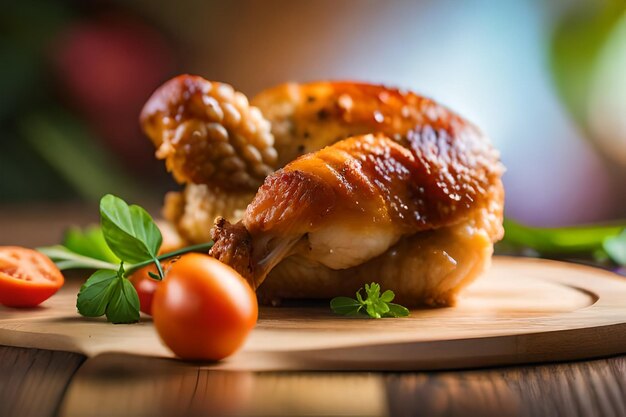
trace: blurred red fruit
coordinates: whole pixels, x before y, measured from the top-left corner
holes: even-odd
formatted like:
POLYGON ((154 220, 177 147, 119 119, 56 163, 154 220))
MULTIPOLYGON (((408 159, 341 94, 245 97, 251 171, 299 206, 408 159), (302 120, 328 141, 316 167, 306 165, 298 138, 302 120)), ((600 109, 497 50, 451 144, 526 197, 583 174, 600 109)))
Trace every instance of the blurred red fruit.
POLYGON ((61 91, 78 111, 82 113, 111 150, 131 169, 140 172, 154 163, 153 150, 148 141, 141 137, 137 119, 143 103, 155 88, 172 75, 176 68, 173 49, 157 30, 139 21, 126 16, 105 15, 94 19, 85 20, 68 27, 53 44, 53 61, 59 77, 61 91))

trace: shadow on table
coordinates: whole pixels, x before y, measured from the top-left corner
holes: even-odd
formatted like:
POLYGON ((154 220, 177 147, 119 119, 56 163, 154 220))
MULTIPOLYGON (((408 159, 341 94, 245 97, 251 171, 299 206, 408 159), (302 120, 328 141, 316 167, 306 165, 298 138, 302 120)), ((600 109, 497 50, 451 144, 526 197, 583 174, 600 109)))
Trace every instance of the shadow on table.
POLYGON ((599 407, 609 407, 608 411, 619 413, 625 409, 624 395, 626 360, 621 358, 566 364, 470 371, 429 373, 299 372, 246 372, 216 371, 175 360, 150 358, 116 354, 103 354, 85 362, 72 380, 60 409, 60 416, 199 416, 367 416, 408 415, 463 416, 605 415, 599 407), (614 381, 616 375, 622 379, 603 392, 590 388, 594 380, 614 381))

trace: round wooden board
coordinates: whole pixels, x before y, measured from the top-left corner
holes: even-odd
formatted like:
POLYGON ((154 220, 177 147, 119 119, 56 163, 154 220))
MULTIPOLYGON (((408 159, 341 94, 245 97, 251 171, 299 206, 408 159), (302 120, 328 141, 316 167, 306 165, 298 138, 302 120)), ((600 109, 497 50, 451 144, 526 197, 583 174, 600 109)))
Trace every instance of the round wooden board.
MULTIPOLYGON (((424 370, 478 367, 522 363, 579 359, 626 353, 626 279, 598 269, 552 261, 510 258, 495 258, 491 270, 465 290, 457 306, 449 308, 412 310, 410 318, 372 320, 334 316, 326 305, 300 307, 262 308, 258 324, 241 351, 224 361, 206 366, 221 369, 257 371, 262 370, 424 370)), ((75 311, 76 287, 68 286, 38 309, 27 310, 0 309, 0 344, 77 352, 90 356, 111 352, 164 357, 171 357, 171 353, 160 343, 149 317, 134 325, 113 325, 100 320, 82 318, 75 311)))

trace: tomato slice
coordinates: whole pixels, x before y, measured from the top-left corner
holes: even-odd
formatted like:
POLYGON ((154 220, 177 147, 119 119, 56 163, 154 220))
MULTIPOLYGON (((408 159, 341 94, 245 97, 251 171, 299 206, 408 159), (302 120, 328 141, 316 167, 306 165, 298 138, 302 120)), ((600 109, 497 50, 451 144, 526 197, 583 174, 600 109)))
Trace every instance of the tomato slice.
POLYGON ((54 263, 46 256, 34 250, 20 247, 6 246, 0 248, 0 304, 11 307, 35 307, 50 297, 59 290, 64 283, 64 277, 54 263))

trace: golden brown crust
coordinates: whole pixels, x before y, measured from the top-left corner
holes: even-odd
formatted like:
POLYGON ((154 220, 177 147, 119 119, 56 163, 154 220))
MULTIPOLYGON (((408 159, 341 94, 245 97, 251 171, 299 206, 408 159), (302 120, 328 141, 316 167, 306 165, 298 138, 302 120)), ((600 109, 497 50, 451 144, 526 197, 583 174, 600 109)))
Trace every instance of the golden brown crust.
POLYGON ((251 259, 252 245, 250 236, 247 230, 241 223, 231 224, 223 218, 217 218, 215 225, 211 230, 211 237, 215 242, 213 246, 210 250, 209 254, 222 262, 229 265, 246 279, 253 285, 251 259))
POLYGON ((335 196, 332 186, 312 173, 295 170, 290 171, 280 170, 267 178, 248 207, 243 221, 250 233, 260 233, 271 230, 275 233, 290 234, 305 233, 307 229, 315 226, 334 208, 335 196))
POLYGON ((289 164, 282 170, 269 176, 246 211, 244 222, 249 231, 254 234, 271 230, 275 233, 304 233, 315 230, 322 220, 334 221, 337 216, 350 212, 353 219, 366 218, 375 223, 389 222, 403 235, 453 224, 464 219, 472 209, 486 205, 489 198, 488 189, 499 183, 498 160, 492 161, 495 168, 491 170, 486 166, 476 164, 480 155, 472 157, 459 151, 472 145, 463 141, 467 136, 449 144, 445 142, 434 143, 417 137, 411 149, 407 149, 382 135, 364 135, 350 138, 336 143, 317 152, 303 156, 289 164))
MULTIPOLYGON (((203 184, 212 189, 222 189, 225 193, 249 191, 254 192, 272 168, 283 166, 302 154, 315 151, 350 136, 380 132, 413 152, 422 171, 419 183, 423 184, 424 192, 442 205, 439 209, 430 208, 420 211, 431 213, 427 222, 435 220, 432 216, 447 210, 471 206, 476 198, 501 174, 502 169, 496 152, 476 127, 451 111, 429 99, 412 93, 379 85, 350 82, 315 82, 300 84, 288 83, 263 91, 252 100, 253 107, 248 106, 244 96, 227 85, 208 81, 196 76, 182 75, 169 81, 155 92, 142 110, 141 123, 146 133, 158 147, 157 155, 166 160, 168 168, 180 182, 203 184), (238 113, 238 119, 246 118, 249 123, 235 122, 233 117, 227 117, 227 108, 238 113), (224 131, 218 125, 226 130, 228 142, 222 143, 224 131), (263 159, 255 164, 255 154, 263 159), (254 106, 262 110, 263 118, 254 106)), ((181 235, 205 240, 208 233, 206 220, 218 214, 232 218, 228 212, 192 214, 207 205, 185 191, 178 206, 185 214, 176 222, 181 235)), ((239 198, 237 208, 229 202, 230 211, 243 210, 250 200, 239 198)), ((413 196, 405 196, 407 200, 420 201, 421 195, 418 187, 413 196)), ((413 175, 420 175, 415 169, 413 175)))
MULTIPOLYGON (((237 269, 244 267, 250 271, 249 279, 255 288, 263 282, 274 266, 291 255, 308 259, 324 271, 324 265, 333 270, 349 268, 360 273, 351 284, 358 285, 369 270, 356 268, 373 257, 384 254, 398 239, 470 222, 481 212, 481 224, 473 226, 481 233, 485 246, 478 249, 480 254, 488 253, 492 242, 501 238, 503 192, 497 164, 492 171, 477 169, 471 164, 463 165, 464 175, 444 175, 455 169, 450 166, 475 160, 441 148, 439 152, 407 149, 381 134, 353 137, 298 159, 276 173, 269 176, 246 211, 243 222, 252 242, 248 258, 242 257, 235 259, 218 252, 214 256, 237 269), (346 253, 345 261, 333 258, 346 253), (425 153, 437 156, 429 160, 425 153), (361 243, 359 237, 366 239, 361 243)), ((455 291, 450 290, 448 298, 443 292, 423 293, 424 298, 439 296, 450 301, 455 291)), ((410 296, 416 301, 421 290, 410 296)), ((393 261, 395 255, 388 254, 386 259, 393 261)), ((280 291, 270 291, 280 298, 280 291)))
POLYGON ((170 80, 154 92, 143 108, 140 117, 141 127, 157 148, 156 157, 166 160, 166 165, 178 182, 185 183, 205 184, 223 189, 256 190, 268 173, 272 172, 276 161, 276 152, 272 145, 274 141, 269 124, 257 109, 249 105, 246 97, 226 84, 208 81, 198 76, 182 75, 170 80))
POLYGON ((251 100, 251 104, 259 108, 266 119, 270 121, 275 139, 275 147, 279 155, 278 166, 283 166, 300 155, 318 150, 348 137, 370 133, 382 133, 406 146, 409 136, 424 135, 430 140, 434 137, 447 141, 453 141, 465 135, 482 139, 482 135, 477 128, 460 116, 430 99, 410 92, 379 85, 354 82, 332 82, 323 81, 298 84, 294 83, 283 84, 263 91, 251 100))
MULTIPOLYGON (((465 228, 478 213, 486 210, 489 220, 477 228, 481 243, 473 253, 481 260, 475 265, 487 265, 492 241, 500 240, 503 193, 500 177, 503 171, 498 154, 478 129, 461 117, 431 100, 412 93, 377 85, 348 82, 318 82, 303 84, 286 84, 261 92, 251 103, 264 113, 258 125, 269 130, 269 119, 273 144, 269 146, 248 130, 234 130, 216 116, 215 103, 206 99, 211 91, 221 88, 219 83, 211 83, 198 77, 185 76, 171 81, 152 97, 141 116, 144 128, 179 181, 202 183, 231 193, 242 188, 253 190, 272 168, 286 166, 267 178, 247 210, 242 223, 231 225, 221 220, 212 231, 216 244, 210 253, 245 275, 254 287, 260 285, 269 272, 286 257, 297 257, 316 264, 320 271, 334 271, 327 276, 343 277, 355 285, 368 278, 376 259, 390 259, 384 265, 394 265, 399 243, 450 228, 465 228), (220 122, 226 128, 231 147, 240 163, 230 164, 245 175, 233 182, 231 171, 216 169, 224 158, 219 140, 212 138, 207 125, 220 122), (267 168, 255 169, 245 158, 262 153, 261 163, 267 168), (351 277, 356 270, 362 277, 351 277)), ((461 285, 445 289, 438 284, 441 274, 430 277, 434 290, 406 289, 401 282, 397 288, 416 300, 448 303, 461 285)), ((198 217, 180 215, 191 210, 193 200, 186 197, 172 205, 180 219, 192 218, 187 229, 206 228, 206 221, 197 221, 198 217)), ((467 281, 477 273, 459 271, 455 278, 440 281, 446 285, 467 281)), ((382 281, 392 284, 398 272, 386 266, 382 281)), ((423 285, 419 277, 404 274, 401 279, 413 285, 423 285)), ((247 108, 240 97, 222 97, 228 105, 238 101, 247 108)), ((329 294, 334 287, 331 281, 327 282, 329 294)), ((412 265, 410 271, 419 271, 418 264, 412 265)))

